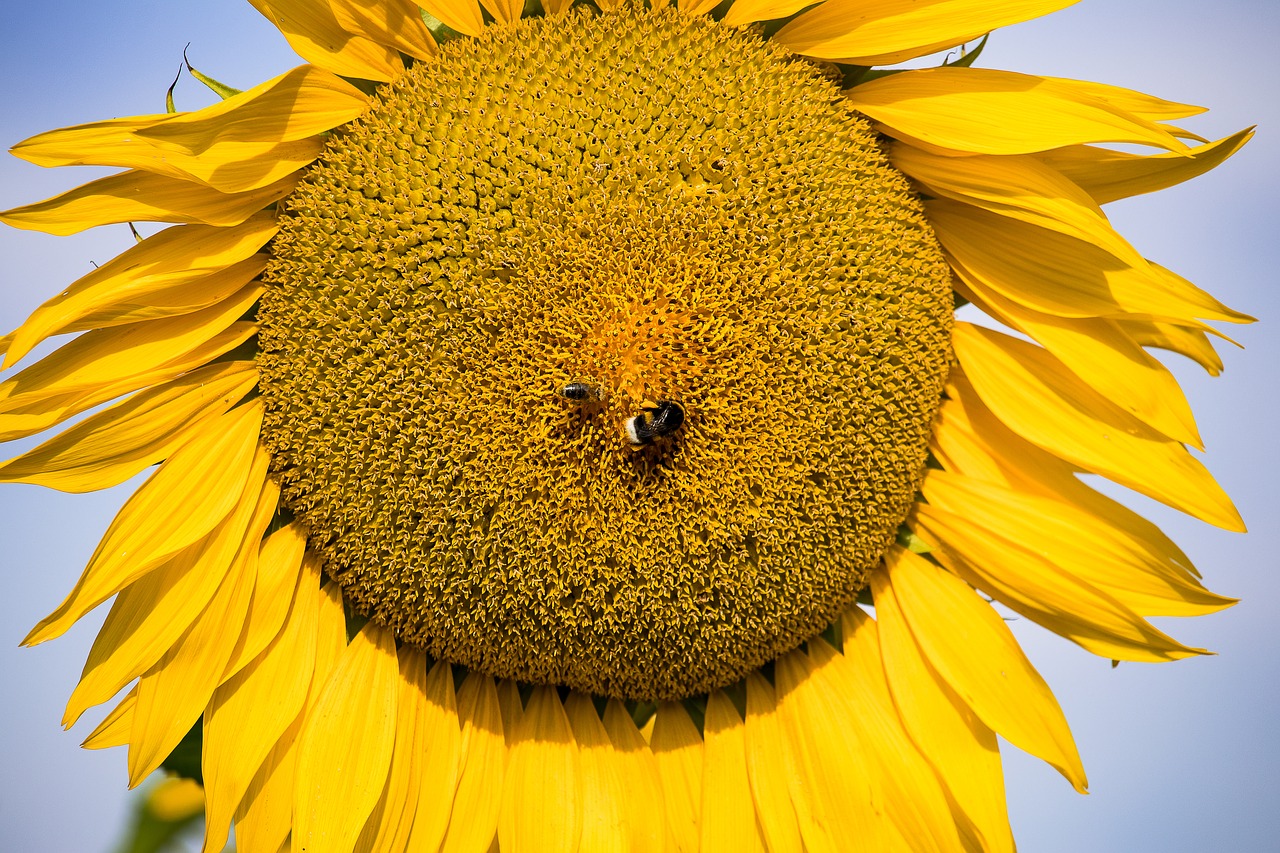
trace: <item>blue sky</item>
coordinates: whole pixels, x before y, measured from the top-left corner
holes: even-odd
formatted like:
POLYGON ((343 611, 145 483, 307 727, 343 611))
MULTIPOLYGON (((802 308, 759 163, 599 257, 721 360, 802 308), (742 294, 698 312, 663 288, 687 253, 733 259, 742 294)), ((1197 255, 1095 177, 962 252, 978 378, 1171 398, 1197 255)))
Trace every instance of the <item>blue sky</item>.
MULTIPOLYGON (((1280 298, 1275 278, 1280 160, 1280 4, 1255 0, 1206 4, 1180 0, 1087 0, 1059 14, 997 32, 980 63, 988 67, 1109 82, 1212 108, 1187 126, 1212 139, 1258 123, 1259 137, 1224 167, 1191 184, 1108 207, 1115 224, 1140 250, 1262 321, 1228 330, 1246 349, 1223 345, 1226 373, 1212 380, 1184 360, 1169 359, 1196 409, 1210 468, 1235 499, 1252 531, 1245 537, 1218 531, 1139 498, 1130 499, 1185 547, 1213 590, 1242 598, 1239 606, 1205 620, 1164 620, 1163 627, 1188 644, 1214 649, 1219 655, 1166 665, 1110 665, 1022 620, 1012 626, 1067 712, 1089 774, 1092 794, 1082 798, 1048 768, 1006 747, 1007 782, 1014 829, 1023 852, 1274 850, 1280 822, 1273 804, 1280 785, 1280 744, 1275 709, 1280 703, 1279 627, 1271 608, 1280 598, 1278 507, 1268 490, 1278 470, 1276 444, 1280 298)), ((105 609, 93 614, 63 638, 31 650, 17 649, 18 640, 67 592, 119 504, 136 483, 105 493, 72 497, 31 487, 0 486, 0 535, 5 595, 0 598, 0 848, 54 853, 107 850, 118 832, 127 804, 124 751, 88 752, 77 747, 102 715, 93 711, 69 734, 57 722, 105 609)), ((10 4, 0 45, 0 139, 6 146, 45 129, 109 117, 163 111, 163 96, 188 42, 194 65, 243 89, 299 64, 274 29, 247 4, 233 0, 110 0, 100 3, 10 4)), ((0 228, 0 326, 10 330, 47 296, 132 243, 125 226, 112 226, 66 239, 0 228)), ((54 195, 92 176, 91 169, 43 170, 6 156, 0 159, 0 208, 54 195)), ((186 78, 177 91, 179 108, 197 108, 212 97, 186 78)))

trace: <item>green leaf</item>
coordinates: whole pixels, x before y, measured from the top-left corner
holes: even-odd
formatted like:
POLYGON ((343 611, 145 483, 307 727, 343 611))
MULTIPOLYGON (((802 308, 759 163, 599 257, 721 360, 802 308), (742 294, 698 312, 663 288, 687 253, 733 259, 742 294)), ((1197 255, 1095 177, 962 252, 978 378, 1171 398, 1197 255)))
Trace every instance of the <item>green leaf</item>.
POLYGON ((199 720, 183 738, 161 765, 162 769, 180 777, 192 779, 203 785, 202 767, 201 763, 203 735, 203 721, 199 720))
POLYGON ((115 853, 175 853, 186 848, 177 844, 179 837, 197 826, 203 817, 203 811, 173 816, 164 814, 156 809, 152 796, 160 785, 164 785, 164 781, 149 783, 147 788, 140 791, 123 837, 114 849, 115 853))

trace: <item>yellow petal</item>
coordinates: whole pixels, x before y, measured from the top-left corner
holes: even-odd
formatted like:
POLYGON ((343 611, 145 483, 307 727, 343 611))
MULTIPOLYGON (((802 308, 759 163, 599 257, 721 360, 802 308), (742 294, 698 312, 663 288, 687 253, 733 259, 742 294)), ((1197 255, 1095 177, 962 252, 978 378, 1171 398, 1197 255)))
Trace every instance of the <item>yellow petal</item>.
POLYGON ((578 848, 587 851, 636 851, 661 849, 661 837, 655 834, 652 846, 635 847, 626 804, 631 781, 625 774, 626 765, 620 759, 588 695, 573 691, 565 701, 564 708, 577 747, 581 782, 582 825, 578 848))
POLYGON ((238 322, 176 358, 142 373, 121 377, 111 377, 106 383, 71 394, 43 400, 48 409, 41 411, 42 399, 49 395, 39 388, 29 395, 0 403, 0 407, 10 406, 10 413, 0 416, 0 422, 6 425, 0 441, 8 441, 40 432, 89 408, 144 387, 163 383, 214 362, 220 357, 240 346, 257 332, 256 323, 238 322))
POLYGON ((995 29, 1045 15, 1074 4, 1078 0, 828 0, 784 26, 773 39, 798 54, 860 65, 886 65, 905 61, 969 41, 995 29))
POLYGON ((1199 462, 1181 445, 1151 430, 1085 385, 1039 347, 970 324, 957 324, 952 335, 957 358, 978 394, 996 416, 1020 436, 1064 459, 1226 530, 1244 531, 1243 523, 1229 499, 1199 462))
POLYGON ((524 9, 523 0, 481 0, 481 4, 494 18, 498 24, 508 24, 520 19, 524 9))
POLYGON ((505 739, 497 688, 492 678, 473 671, 465 679, 457 696, 458 718, 462 726, 462 733, 458 783, 447 831, 441 848, 443 852, 487 850, 496 835, 506 761, 505 739))
POLYGON ((231 299, 189 315, 135 324, 128 327, 88 332, 0 384, 0 440, 8 440, 36 433, 91 407, 146 386, 168 380, 201 365, 245 340, 256 326, 235 321, 256 302, 260 287, 251 284, 231 299))
POLYGON ((852 106, 876 121, 889 136, 908 141, 916 140, 956 151, 984 154, 1025 154, 1077 144, 1097 142, 1125 142, 1148 145, 1184 153, 1187 147, 1160 125, 1124 111, 1097 98, 1087 84, 987 69, 949 67, 906 71, 861 84, 846 92, 852 106))
POLYGON ((528 708, 522 717, 511 749, 504 781, 498 831, 499 845, 507 850, 568 851, 577 851, 582 830, 583 782, 577 748, 567 716, 553 687, 539 686, 533 688, 528 708))
MULTIPOLYGON (((259 545, 253 557, 257 567, 255 587, 244 627, 224 676, 225 681, 257 657, 282 630, 291 604, 299 574, 315 574, 315 567, 304 567, 304 562, 315 561, 315 556, 304 555, 305 536, 297 523, 291 523, 277 530, 264 540, 259 536, 259 545)), ((272 507, 272 518, 279 502, 279 486, 269 478, 263 488, 263 502, 272 507)))
POLYGON ((1189 304, 1197 307, 1196 316, 1206 319, 1235 323, 1251 323, 1256 320, 1251 316, 1227 307, 1211 295, 1181 276, 1156 263, 1149 264, 1159 279, 1162 286, 1170 293, 1189 304))
POLYGON ((241 288, 225 289, 235 279, 226 275, 227 269, 245 270, 244 264, 260 265, 261 257, 254 254, 273 237, 278 229, 274 213, 269 211, 252 216, 241 225, 228 228, 198 225, 175 226, 154 234, 83 277, 47 301, 16 330, 4 362, 5 369, 13 366, 37 344, 53 335, 190 313, 222 301, 241 288))
POLYGON ((654 718, 650 747, 658 767, 666 813, 669 844, 680 851, 697 851, 699 847, 702 797, 703 741, 687 712, 679 703, 661 702, 654 718))
POLYGON ((1200 319, 1239 322, 1238 315, 1192 287, 1172 287, 1157 265, 1144 263, 1136 267, 1093 243, 946 199, 936 199, 926 202, 927 215, 958 276, 967 286, 993 291, 1032 310, 1061 317, 1122 316, 1132 312, 1185 323, 1200 319))
POLYGON ((500 679, 496 686, 502 720, 504 737, 508 761, 510 757, 510 751, 515 743, 524 713, 524 709, 520 694, 519 687, 513 679, 500 679))
POLYGON ((545 10, 548 15, 561 15, 568 11, 572 4, 572 0, 544 0, 543 4, 545 10))
POLYGON ((1047 78, 1071 86, 1082 94, 1104 101, 1121 110, 1148 119, 1161 122, 1198 115, 1208 111, 1205 107, 1171 101, 1123 87, 1092 81, 1074 80, 1063 78, 1047 78))
MULTIPOLYGON (((88 707, 106 701, 125 685, 147 671, 176 644, 210 602, 229 572, 239 571, 235 561, 247 537, 259 537, 275 508, 273 501, 264 520, 258 519, 267 461, 263 456, 250 474, 240 500, 225 520, 208 536, 179 552, 170 560, 120 592, 93 644, 81 678, 68 703, 62 724, 68 729, 88 707)), ((243 571, 249 584, 253 584, 253 572, 243 571)))
POLYGON ((311 853, 350 853, 366 819, 377 802, 387 778, 394 744, 397 704, 398 661, 392 631, 369 621, 346 648, 300 732, 294 812, 293 850, 311 853))
POLYGON ((884 669, 895 705, 907 733, 933 767, 955 805, 952 809, 965 819, 959 824, 966 849, 1013 852, 1014 844, 1008 818, 999 750, 995 734, 952 689, 929 661, 911 633, 897 601, 893 580, 896 576, 882 569, 874 572, 871 579, 884 669))
POLYGON ((702 850, 708 853, 764 850, 764 840, 757 819, 748 776, 744 724, 730 700, 721 689, 709 695, 704 726, 704 751, 702 821, 701 826, 702 850))
POLYGON ((10 149, 11 153, 24 160, 43 167, 75 165, 89 165, 137 168, 179 179, 188 178, 183 170, 172 164, 138 139, 136 131, 175 119, 176 114, 163 113, 118 118, 61 128, 41 133, 20 142, 10 149))
POLYGON ((307 571, 295 576, 295 583, 284 596, 288 611, 282 629, 259 655, 215 690, 204 717, 202 769, 207 796, 205 851, 219 851, 237 809, 272 748, 301 713, 312 680, 320 602, 318 565, 312 563, 307 571))
POLYGON ((172 278, 189 278, 189 281, 165 282, 161 291, 144 296, 146 301, 140 304, 134 296, 125 296, 101 307, 102 313, 87 317, 83 316, 59 329, 57 333, 73 332, 88 329, 102 329, 145 321, 163 319, 196 312, 232 298, 238 293, 246 291, 254 280, 265 270, 268 260, 266 254, 255 254, 244 260, 202 275, 197 271, 185 270, 172 278))
MULTIPOLYGON (((1166 436, 1201 447, 1190 408, 1172 374, 1112 322, 1079 317, 1064 321, 1003 296, 996 288, 1029 280, 1035 290, 1045 290, 1035 269, 1026 269, 1024 275, 999 275, 974 254, 984 254, 962 222, 957 235, 947 224, 952 213, 963 218, 971 209, 949 205, 943 208, 944 238, 966 266, 957 284, 961 293, 992 316, 1037 340, 1094 388, 1166 436)), ((899 144, 893 147, 893 164, 920 183, 929 194, 954 199, 993 213, 1073 237, 1103 249, 1128 266, 1145 275, 1149 285, 1161 286, 1159 271, 1149 269, 1146 261, 1112 229, 1093 199, 1061 175, 1028 156, 974 156, 961 158, 940 156, 899 144)), ((1134 308, 1150 310, 1174 310, 1165 293, 1134 308)), ((1181 306, 1188 313, 1198 311, 1201 300, 1194 295, 1181 306)), ((1222 318, 1221 304, 1213 304, 1208 310, 1222 318)), ((1079 273, 1085 265, 1077 264, 1066 267, 1079 273)), ((1051 298, 1061 298, 1063 292, 1050 290, 1051 298)), ((1003 254, 1008 248, 1001 242, 998 254, 1003 254)), ((1025 252, 1033 264, 1035 253, 1025 252)), ((1040 266, 1054 266, 1047 259, 1040 266)))
POLYGON ((1129 336, 1117 321, 1106 318, 1061 318, 1033 311, 980 286, 957 281, 955 290, 984 312, 1039 343, 1089 386, 1132 416, 1170 439, 1204 449, 1191 408, 1173 374, 1129 336))
POLYGON ((137 145, 136 132, 140 129, 172 120, 181 114, 160 113, 117 118, 88 123, 47 131, 28 138, 11 147, 10 153, 30 163, 44 167, 75 165, 103 165, 114 166, 122 164, 100 160, 123 147, 137 145))
POLYGON ((331 73, 309 65, 301 67, 199 111, 183 114, 163 123, 142 128, 135 133, 140 145, 111 164, 156 171, 152 164, 157 160, 223 193, 252 191, 280 181, 311 163, 324 147, 322 134, 359 116, 368 104, 367 96, 331 73))
POLYGON ((714 0, 678 0, 678 7, 680 11, 688 15, 701 15, 710 12, 718 3, 714 0))
POLYGON ((165 559, 204 537, 231 512, 245 489, 255 455, 262 416, 262 404, 253 402, 211 422, 196 438, 173 454, 128 500, 107 531, 80 579, 64 602, 29 633, 22 643, 30 646, 60 635, 89 610, 161 564, 165 559))
POLYGON ((935 428, 930 449, 945 470, 995 483, 1028 494, 1038 495, 1071 504, 1096 518, 1105 519, 1140 544, 1141 549, 1190 580, 1199 575, 1187 555, 1151 522, 1132 510, 1101 494, 1077 478, 1078 468, 1023 439, 998 420, 977 396, 961 369, 953 367, 935 428))
POLYGON ((452 29, 469 36, 479 36, 485 26, 480 6, 477 0, 416 0, 416 5, 452 29))
POLYGON ((239 635, 253 587, 250 560, 235 559, 212 599, 187 630, 152 668, 139 679, 138 694, 128 756, 130 787, 134 787, 159 766, 200 718, 220 681, 235 645, 228 635, 239 635))
POLYGON ((191 438, 191 432, 211 418, 218 417, 243 398, 257 383, 256 367, 250 362, 222 362, 197 370, 162 385, 151 388, 82 421, 26 453, 0 465, 0 482, 31 483, 68 492, 87 492, 116 485, 165 458, 191 438))
POLYGON ((283 34, 293 50, 305 60, 336 75, 384 82, 392 80, 403 73, 404 65, 398 51, 389 46, 344 29, 335 15, 330 2, 315 2, 311 0, 250 0, 251 4, 283 34))
POLYGON ((845 699, 809 656, 798 650, 779 656, 775 665, 778 718, 786 752, 792 757, 797 770, 787 778, 806 850, 825 853, 847 849, 846 839, 858 838, 867 850, 910 849, 886 819, 881 791, 872 792, 872 772, 856 730, 861 721, 850 715, 845 699))
POLYGON ((898 142, 891 148, 891 159, 895 167, 911 177, 931 196, 950 198, 984 210, 1084 240, 1105 250, 1130 266, 1143 266, 1144 258, 1111 227, 1101 209, 1087 193, 1031 155, 974 155, 966 157, 944 156, 898 142))
POLYGON ((451 667, 446 663, 438 660, 428 674, 422 707, 423 750, 416 758, 419 791, 411 833, 405 851, 409 853, 434 853, 439 850, 450 818, 459 776, 462 746, 462 737, 451 667))
POLYGON ((166 174, 152 165, 157 161, 181 170, 175 177, 197 181, 220 192, 248 192, 290 179, 292 175, 311 164, 324 148, 324 137, 316 136, 290 142, 275 142, 269 137, 262 137, 266 141, 244 142, 224 142, 214 150, 195 155, 151 143, 140 133, 147 145, 140 156, 131 151, 131 156, 112 164, 166 174))
MULTIPOLYGON (((660 779, 656 760, 648 745, 620 700, 611 697, 607 703, 604 718, 604 727, 613 748, 608 760, 616 764, 614 772, 624 783, 621 805, 630 843, 630 850, 638 852, 663 849, 667 838, 667 823, 660 779)), ((582 849, 589 851, 587 829, 591 812, 584 815, 584 838, 582 849)), ((579 744, 583 744, 583 737, 578 737, 579 744)))
POLYGON ((82 743, 82 748, 97 750, 112 747, 127 745, 132 727, 134 709, 136 704, 137 690, 136 684, 129 692, 107 715, 82 743))
POLYGON ((1057 768, 1082 793, 1088 785, 1079 754, 1062 711, 1047 684, 1030 663, 998 613, 962 581, 907 550, 893 546, 886 556, 887 574, 874 579, 877 614, 883 599, 898 621, 895 630, 907 629, 924 660, 986 725, 1018 747, 1057 768))
POLYGON ((286 142, 310 138, 350 121, 359 116, 369 104, 369 97, 341 78, 319 68, 303 65, 201 110, 181 114, 168 121, 140 130, 138 135, 167 150, 221 159, 221 146, 231 143, 259 143, 265 139, 286 142))
POLYGON ((1254 134, 1250 128, 1219 140, 1190 149, 1185 155, 1165 153, 1152 155, 1142 155, 1083 145, 1078 145, 1047 151, 1036 155, 1040 160, 1078 185, 1100 204, 1140 194, 1158 191, 1196 177, 1218 166, 1242 147, 1254 134))
POLYGON ((920 503, 911 529, 934 549, 934 555, 942 564, 969 583, 1014 610, 1093 653, 1110 659, 1152 662, 1176 660, 1208 652, 1180 644, 1108 594, 1063 571, 1037 553, 1035 543, 1015 542, 997 537, 968 521, 968 517, 920 503))
POLYGON ((354 848, 355 853, 402 853, 406 850, 419 798, 420 758, 426 747, 425 717, 427 670, 425 652, 406 645, 398 649, 399 673, 393 754, 386 782, 377 804, 371 813, 354 848))
POLYGON ((279 853, 290 853, 289 838, 292 822, 293 784, 296 770, 297 736, 303 719, 300 714, 273 747, 252 780, 236 812, 234 824, 236 850, 275 850, 279 853))
POLYGON ((842 619, 844 647, 842 655, 820 638, 808 641, 809 654, 841 701, 854 724, 864 761, 869 761, 873 802, 882 802, 889 821, 913 851, 953 851, 960 847, 955 820, 937 777, 906 734, 891 698, 884 673, 875 621, 856 605, 845 612, 842 619))
POLYGON ((1123 328, 1128 336, 1141 346, 1162 349, 1180 354, 1192 360, 1213 376, 1220 375, 1224 366, 1222 360, 1204 330, 1166 323, 1135 319, 1120 318, 1115 321, 1123 328))
POLYGON ((1212 594, 1192 578, 1107 519, 1058 500, 1030 494, 945 471, 930 470, 921 489, 929 503, 941 509, 966 516, 969 521, 1003 539, 1033 545, 1039 555, 1075 577, 1114 597, 1131 610, 1142 615, 1195 616, 1215 612, 1233 604, 1235 600, 1212 594))
MULTIPOLYGON (((237 850, 276 850, 286 853, 289 849, 287 840, 292 828, 299 735, 309 709, 314 707, 330 675, 347 646, 344 609, 341 593, 336 584, 327 583, 321 587, 312 587, 318 604, 316 630, 311 642, 314 652, 314 661, 304 709, 283 733, 253 778, 236 812, 235 827, 237 850)), ((299 594, 306 594, 301 587, 299 594)))
POLYGON ((723 17, 723 23, 730 26, 742 26, 761 21, 775 20, 789 17, 812 4, 809 0, 736 0, 723 17))
MULTIPOLYGON (((787 753, 779 722, 774 687, 757 671, 747 676, 746 689, 745 747, 748 773, 755 812, 768 850, 803 850, 796 810, 792 803, 790 791, 801 786, 798 767, 793 757, 787 753)), ((806 814, 806 820, 812 820, 812 815, 806 814)))
POLYGON ((224 193, 199 183, 136 170, 131 170, 92 181, 51 199, 1 212, 0 220, 15 227, 64 236, 105 224, 144 221, 203 224, 221 226, 239 225, 264 208, 289 194, 300 177, 295 173, 259 189, 238 193, 224 193))
POLYGON ((14 154, 42 166, 97 165, 132 168, 180 180, 194 180, 225 193, 258 189, 283 178, 314 160, 323 144, 320 134, 360 115, 367 103, 367 96, 329 72, 310 66, 306 65, 196 112, 104 121, 51 131, 24 141, 14 148, 14 154))
POLYGON ((329 0, 330 7, 340 25, 347 31, 370 37, 379 44, 386 45, 417 59, 428 59, 436 55, 436 44, 422 17, 418 6, 410 0, 381 0, 377 4, 353 0, 329 0))

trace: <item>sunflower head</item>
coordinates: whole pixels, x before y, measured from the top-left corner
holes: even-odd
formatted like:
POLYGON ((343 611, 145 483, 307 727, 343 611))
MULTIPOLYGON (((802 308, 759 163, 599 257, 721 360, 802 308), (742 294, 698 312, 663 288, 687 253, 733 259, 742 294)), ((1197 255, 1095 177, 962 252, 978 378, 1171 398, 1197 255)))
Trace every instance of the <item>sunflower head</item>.
POLYGON ((1147 617, 1212 613, 1232 602, 1205 589, 1186 556, 1155 527, 1078 478, 1095 473, 1219 526, 1243 529, 1232 505, 1188 449, 1200 440, 1174 377, 1148 350, 1176 351, 1217 372, 1208 323, 1249 320, 1144 256, 1111 228, 1101 204, 1182 181, 1221 163, 1249 133, 1188 147, 1195 135, 1170 123, 1198 109, 1105 85, 971 68, 975 53, 937 68, 879 70, 1067 5, 1069 0, 828 0, 822 3, 533 3, 387 0, 254 0, 309 63, 204 110, 116 119, 39 135, 13 150, 43 166, 91 163, 128 169, 0 218, 57 233, 135 220, 172 222, 64 290, 0 343, 9 367, 54 334, 84 334, 0 384, 0 441, 29 436, 95 409, 41 446, 0 465, 0 479, 87 492, 159 466, 120 512, 71 595, 26 638, 41 643, 116 596, 63 722, 136 682, 85 745, 128 744, 132 782, 155 770, 199 722, 209 838, 221 842, 232 822, 244 851, 386 849, 834 849, 1012 851, 995 736, 1043 758, 1084 791, 1085 773, 1060 710, 992 601, 1110 660, 1168 661, 1203 653, 1159 631, 1147 617), (987 322, 955 322, 958 303, 987 322))
POLYGON ((260 384, 267 407, 263 436, 285 495, 330 574, 359 609, 433 655, 501 676, 632 698, 677 698, 728 684, 819 631, 852 602, 903 520, 919 481, 949 355, 951 275, 907 180, 890 165, 880 139, 817 68, 752 35, 670 10, 606 15, 585 8, 452 42, 381 91, 365 115, 339 130, 284 205, 260 306, 260 384), (625 425, 661 400, 683 415, 680 427, 638 449, 625 425), (575 382, 591 389, 573 402, 558 391, 575 382))

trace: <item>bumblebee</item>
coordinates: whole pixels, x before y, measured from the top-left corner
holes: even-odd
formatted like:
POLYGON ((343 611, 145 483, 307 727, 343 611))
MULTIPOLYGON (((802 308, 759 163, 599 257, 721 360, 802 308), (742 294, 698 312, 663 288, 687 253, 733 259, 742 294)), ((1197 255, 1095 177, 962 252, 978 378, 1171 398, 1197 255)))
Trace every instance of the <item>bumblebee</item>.
POLYGON ((652 406, 645 406, 640 413, 627 419, 624 423, 625 432, 631 444, 638 447, 651 444, 655 438, 672 434, 682 425, 685 415, 683 408, 677 403, 669 401, 660 401, 652 406))

